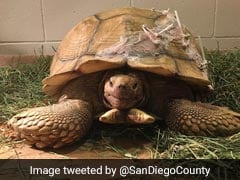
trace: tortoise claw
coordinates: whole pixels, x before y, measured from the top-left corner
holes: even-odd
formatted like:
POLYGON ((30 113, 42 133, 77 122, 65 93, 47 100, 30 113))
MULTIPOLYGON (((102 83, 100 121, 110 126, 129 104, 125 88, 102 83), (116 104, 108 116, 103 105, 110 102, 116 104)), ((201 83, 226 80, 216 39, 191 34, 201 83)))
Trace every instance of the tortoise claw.
POLYGON ((121 111, 117 109, 112 109, 104 113, 104 114, 99 117, 99 121, 110 124, 121 124, 125 123, 134 124, 147 124, 152 123, 156 120, 155 117, 154 117, 150 115, 145 112, 135 108, 132 108, 134 109, 130 109, 127 113, 127 111, 121 111))
POLYGON ((120 124, 125 123, 125 115, 126 117, 125 113, 117 109, 112 109, 106 112, 102 115, 99 117, 99 121, 104 123, 111 124, 120 124))
POLYGON ((154 117, 150 115, 145 112, 138 109, 132 108, 134 109, 130 109, 128 113, 128 121, 130 121, 130 123, 137 124, 148 124, 152 123, 156 120, 155 117, 154 117))

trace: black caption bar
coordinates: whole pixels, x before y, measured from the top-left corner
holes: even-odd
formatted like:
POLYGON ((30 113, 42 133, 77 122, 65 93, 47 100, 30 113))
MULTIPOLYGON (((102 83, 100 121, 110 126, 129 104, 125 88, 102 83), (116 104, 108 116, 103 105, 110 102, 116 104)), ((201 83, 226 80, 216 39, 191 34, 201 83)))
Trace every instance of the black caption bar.
POLYGON ((240 176, 240 160, 137 160, 133 159, 119 160, 106 160, 108 159, 100 160, 74 160, 70 159, 62 160, 49 160, 0 160, 0 179, 14 179, 18 180, 23 179, 39 180, 48 179, 71 180, 77 179, 118 179, 166 179, 164 178, 173 179, 179 178, 190 179, 238 179, 240 176))

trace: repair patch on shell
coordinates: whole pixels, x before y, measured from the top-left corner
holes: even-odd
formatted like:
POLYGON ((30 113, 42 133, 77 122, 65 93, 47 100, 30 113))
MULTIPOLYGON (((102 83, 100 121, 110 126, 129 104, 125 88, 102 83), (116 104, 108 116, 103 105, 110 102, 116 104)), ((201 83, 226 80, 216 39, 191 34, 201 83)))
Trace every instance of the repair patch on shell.
MULTIPOLYGON (((202 66, 204 64, 204 60, 201 55, 198 48, 195 43, 192 36, 184 26, 180 24, 179 18, 175 17, 178 15, 167 11, 162 15, 166 17, 166 22, 159 24, 155 23, 155 26, 152 28, 147 27, 144 23, 142 26, 142 31, 138 31, 131 34, 121 36, 119 41, 111 46, 100 51, 95 55, 102 57, 112 57, 117 55, 121 55, 127 58, 153 56, 151 57, 161 56, 166 54, 174 58, 178 58, 190 60, 195 62, 199 68, 203 69, 202 66)), ((205 65, 204 69, 208 68, 205 65)))

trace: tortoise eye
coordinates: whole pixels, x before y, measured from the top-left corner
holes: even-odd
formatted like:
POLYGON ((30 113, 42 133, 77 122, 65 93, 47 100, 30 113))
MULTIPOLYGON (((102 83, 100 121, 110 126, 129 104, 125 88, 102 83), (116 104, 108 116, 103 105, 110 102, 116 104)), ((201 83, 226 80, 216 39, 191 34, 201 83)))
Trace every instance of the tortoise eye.
POLYGON ((136 89, 138 84, 136 82, 133 86, 133 89, 136 89))
POLYGON ((109 83, 111 87, 113 87, 113 83, 110 79, 109 82, 109 83))

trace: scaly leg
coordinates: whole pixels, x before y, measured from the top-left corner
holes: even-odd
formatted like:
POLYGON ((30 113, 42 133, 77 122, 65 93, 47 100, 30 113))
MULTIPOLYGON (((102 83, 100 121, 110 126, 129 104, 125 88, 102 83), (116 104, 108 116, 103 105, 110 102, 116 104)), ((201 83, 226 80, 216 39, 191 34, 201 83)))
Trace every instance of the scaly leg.
POLYGON ((231 135, 240 131, 240 114, 232 111, 225 107, 221 107, 204 103, 197 102, 193 102, 186 100, 176 99, 178 100, 174 100, 168 104, 168 108, 165 119, 167 124, 170 129, 187 135, 206 136, 214 137, 219 136, 226 136, 231 135))
POLYGON ((86 134, 92 123, 92 108, 90 104, 84 101, 78 100, 72 100, 68 99, 60 103, 44 107, 33 108, 25 111, 16 115, 11 119, 9 120, 8 125, 14 129, 18 134, 21 138, 25 139, 28 144, 34 145, 38 148, 43 148, 48 147, 59 148, 66 145, 71 143, 81 138, 86 134))

